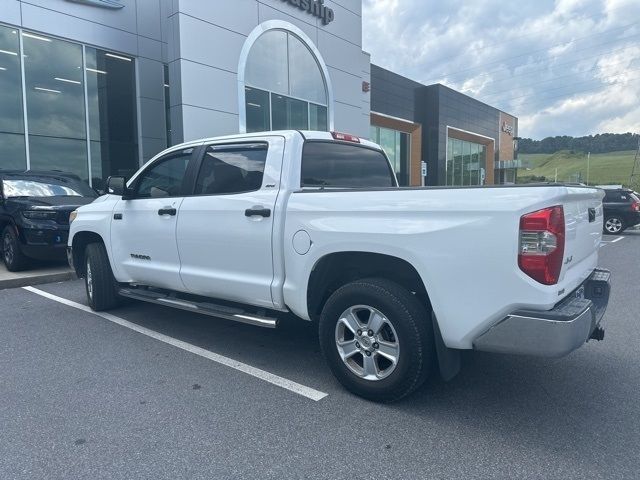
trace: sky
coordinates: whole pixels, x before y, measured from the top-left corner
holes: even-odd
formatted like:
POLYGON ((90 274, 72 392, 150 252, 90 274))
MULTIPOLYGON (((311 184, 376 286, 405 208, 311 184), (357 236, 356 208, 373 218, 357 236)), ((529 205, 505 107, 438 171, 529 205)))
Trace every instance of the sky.
POLYGON ((519 136, 540 139, 548 136, 567 135, 579 136, 601 133, 640 133, 640 0, 363 0, 363 49, 371 54, 371 62, 425 84, 441 83, 519 117, 519 136))

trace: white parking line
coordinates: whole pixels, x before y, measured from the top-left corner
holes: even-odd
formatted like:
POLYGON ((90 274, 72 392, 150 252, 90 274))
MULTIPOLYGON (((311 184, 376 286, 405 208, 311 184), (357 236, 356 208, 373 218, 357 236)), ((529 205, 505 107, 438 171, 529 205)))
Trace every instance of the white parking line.
POLYGON ((149 329, 105 312, 95 312, 89 307, 32 287, 22 287, 26 290, 46 298, 100 317, 104 319, 162 342, 242 372, 315 401, 319 401, 326 397, 327 393, 317 390, 279 376, 232 359, 149 329))
POLYGON ((602 240, 601 241, 600 249, 601 248, 605 246, 608 244, 616 243, 620 241, 624 240, 625 237, 618 237, 610 241, 602 240))

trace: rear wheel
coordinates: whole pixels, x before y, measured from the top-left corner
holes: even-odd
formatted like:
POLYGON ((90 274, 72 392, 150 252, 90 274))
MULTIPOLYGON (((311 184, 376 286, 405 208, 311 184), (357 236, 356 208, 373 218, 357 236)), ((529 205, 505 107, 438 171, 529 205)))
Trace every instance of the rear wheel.
POLYGON ((2 256, 7 270, 14 272, 21 271, 28 267, 28 259, 21 251, 17 234, 12 226, 6 226, 3 232, 2 239, 2 256))
POLYGON ((413 294, 397 284, 388 280, 372 278, 360 280, 345 285, 332 294, 323 308, 320 320, 320 340, 323 353, 334 375, 348 390, 367 399, 384 402, 396 401, 416 390, 426 379, 434 359, 433 333, 427 311, 413 294))
POLYGON ((86 247, 85 256, 85 285, 89 306, 96 311, 101 311, 110 309, 118 306, 120 302, 120 298, 117 292, 117 284, 113 275, 106 250, 103 244, 99 243, 91 243, 86 247))
POLYGON ((618 234, 622 232, 625 228, 623 220, 618 216, 609 216, 605 218, 604 225, 604 234, 618 234))

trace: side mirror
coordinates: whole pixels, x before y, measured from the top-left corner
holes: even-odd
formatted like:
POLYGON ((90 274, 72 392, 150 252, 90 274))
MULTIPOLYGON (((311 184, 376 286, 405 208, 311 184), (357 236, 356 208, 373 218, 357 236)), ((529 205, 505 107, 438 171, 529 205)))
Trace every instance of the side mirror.
POLYGON ((123 176, 111 176, 107 179, 106 186, 106 191, 105 193, 122 196, 123 199, 131 198, 131 191, 127 188, 126 183, 126 178, 123 176))

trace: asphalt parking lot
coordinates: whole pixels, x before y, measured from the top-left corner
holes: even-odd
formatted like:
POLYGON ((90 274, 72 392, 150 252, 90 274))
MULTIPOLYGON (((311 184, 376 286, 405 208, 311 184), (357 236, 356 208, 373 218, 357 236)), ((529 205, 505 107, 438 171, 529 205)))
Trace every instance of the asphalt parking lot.
POLYGON ((86 304, 83 283, 75 281, 35 287, 49 297, 24 289, 0 290, 0 479, 261 478, 358 478, 639 478, 640 455, 640 230, 606 238, 601 249, 601 266, 613 270, 613 290, 606 318, 607 330, 605 342, 592 342, 564 359, 546 360, 468 352, 461 374, 449 384, 434 379, 409 398, 392 405, 375 404, 350 395, 337 384, 320 356, 315 330, 306 324, 286 322, 278 331, 265 330, 152 305, 133 303, 101 317, 67 303, 86 304))

